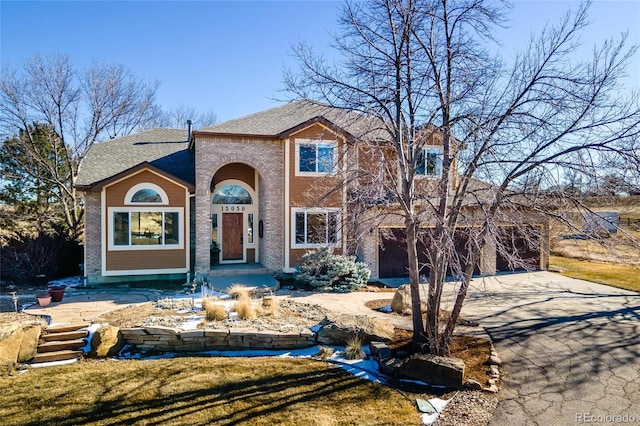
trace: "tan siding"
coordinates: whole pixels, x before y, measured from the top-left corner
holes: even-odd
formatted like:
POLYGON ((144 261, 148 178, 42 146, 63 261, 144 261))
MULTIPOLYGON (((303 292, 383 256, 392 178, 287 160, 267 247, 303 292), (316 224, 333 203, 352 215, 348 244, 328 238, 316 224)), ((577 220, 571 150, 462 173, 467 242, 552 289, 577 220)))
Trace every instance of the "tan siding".
MULTIPOLYGON (((106 271, 153 269, 163 269, 186 268, 186 254, 188 249, 186 241, 189 232, 186 228, 187 216, 188 212, 186 206, 186 189, 179 185, 155 173, 145 170, 105 188, 106 194, 106 207, 124 207, 125 197, 130 188, 139 183, 152 183, 159 186, 166 192, 169 199, 169 204, 162 207, 185 207, 182 218, 183 224, 182 234, 185 244, 184 249, 170 250, 125 250, 111 251, 107 249, 106 256, 106 271)), ((111 218, 107 216, 106 225, 106 235, 108 240, 111 223, 111 218)))
MULTIPOLYGON (((313 251, 313 249, 291 249, 290 252, 290 261, 291 267, 295 267, 296 265, 300 264, 303 255, 308 251, 313 251)), ((339 248, 335 248, 333 252, 335 254, 342 254, 342 250, 339 248)))
POLYGON ((185 250, 157 250, 153 251, 139 250, 130 250, 126 251, 112 251, 107 253, 107 269, 111 271, 122 270, 155 269, 162 269, 185 268, 186 264, 185 250))
POLYGON ((342 193, 340 189, 342 161, 339 153, 343 151, 342 143, 343 139, 337 137, 336 135, 320 125, 316 125, 295 134, 287 141, 290 145, 290 205, 302 207, 340 207, 342 204, 342 193), (296 148, 295 139, 315 139, 332 140, 338 142, 336 156, 338 163, 337 168, 338 172, 338 176, 296 176, 296 148), (328 191, 332 192, 327 196, 328 191))
POLYGON ((255 192, 255 172, 252 167, 241 163, 232 163, 222 167, 215 173, 214 180, 216 184, 228 179, 234 179, 239 180, 250 186, 255 192))
POLYGON ((173 183, 162 177, 150 171, 143 171, 137 174, 111 185, 106 188, 106 204, 108 207, 119 206, 124 206, 124 198, 129 189, 135 185, 141 183, 152 183, 161 187, 166 192, 169 199, 169 206, 174 207, 185 207, 185 188, 177 184, 173 183))

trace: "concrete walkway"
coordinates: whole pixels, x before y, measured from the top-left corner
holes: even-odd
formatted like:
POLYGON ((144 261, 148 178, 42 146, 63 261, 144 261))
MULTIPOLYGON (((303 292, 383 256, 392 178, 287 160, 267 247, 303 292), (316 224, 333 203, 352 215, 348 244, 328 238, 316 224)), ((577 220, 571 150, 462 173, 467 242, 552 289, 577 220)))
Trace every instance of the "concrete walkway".
POLYGON ((52 302, 48 307, 39 307, 37 304, 26 309, 26 313, 38 315, 44 315, 50 317, 50 324, 70 324, 90 322, 96 317, 103 313, 128 306, 134 304, 157 300, 160 297, 165 297, 169 295, 161 291, 142 289, 116 289, 90 290, 67 288, 62 301, 57 303, 52 302))
POLYGON ((504 363, 502 379, 505 399, 499 405, 491 425, 565 425, 587 423, 616 424, 640 424, 640 294, 564 277, 546 272, 528 274, 507 275, 485 280, 475 280, 462 313, 466 318, 477 320, 487 329, 504 363))

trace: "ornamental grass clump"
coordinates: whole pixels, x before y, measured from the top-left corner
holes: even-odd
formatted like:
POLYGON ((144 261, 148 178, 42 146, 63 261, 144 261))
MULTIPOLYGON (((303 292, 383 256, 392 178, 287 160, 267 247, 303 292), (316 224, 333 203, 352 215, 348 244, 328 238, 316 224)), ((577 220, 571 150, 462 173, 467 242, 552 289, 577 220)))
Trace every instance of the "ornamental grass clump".
POLYGON ((345 359, 349 360, 353 360, 364 359, 365 355, 362 349, 362 340, 358 335, 353 336, 346 341, 346 345, 345 349, 343 353, 345 359))
POLYGON ((270 316, 277 317, 279 313, 280 301, 276 296, 265 296, 262 300, 262 308, 265 315, 270 316))
POLYGON ((234 285, 230 286, 227 292, 232 298, 239 300, 246 299, 250 299, 250 294, 249 289, 245 286, 241 284, 232 284, 234 285))
POLYGON ((326 360, 328 359, 335 353, 335 349, 331 347, 325 346, 321 346, 317 354, 316 353, 316 357, 322 360, 326 360))
POLYGON ((204 306, 205 312, 205 318, 210 321, 220 321, 224 320, 228 318, 228 314, 224 305, 217 303, 209 303, 204 306))
POLYGON ((348 292, 360 290, 365 287, 370 276, 370 271, 365 263, 357 261, 355 256, 346 256, 333 254, 333 247, 321 247, 316 250, 308 252, 303 256, 301 262, 296 268, 296 272, 294 277, 297 283, 311 288, 318 291, 339 292, 348 292))
POLYGON ((243 320, 251 319, 255 319, 257 315, 256 316, 256 311, 250 299, 248 298, 242 298, 237 301, 234 307, 234 309, 238 315, 238 319, 239 318, 243 320))

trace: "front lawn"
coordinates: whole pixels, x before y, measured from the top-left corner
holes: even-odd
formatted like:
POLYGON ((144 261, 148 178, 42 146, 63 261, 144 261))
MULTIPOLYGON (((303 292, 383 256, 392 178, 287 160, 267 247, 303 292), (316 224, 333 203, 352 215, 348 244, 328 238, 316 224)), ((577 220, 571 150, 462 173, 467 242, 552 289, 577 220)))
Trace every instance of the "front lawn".
POLYGON ((550 269, 558 269, 561 274, 569 277, 576 278, 629 290, 640 292, 640 281, 638 278, 640 271, 637 267, 594 262, 574 259, 556 256, 550 256, 550 269))
POLYGON ((149 360, 99 361, 91 360, 69 365, 32 369, 23 374, 0 373, 0 417, 3 425, 37 425, 42 424, 71 425, 82 424, 101 425, 114 424, 233 425, 345 425, 349 424, 386 425, 417 425, 421 421, 414 402, 391 388, 359 379, 341 369, 319 361, 275 358, 232 358, 186 357, 171 359, 149 360))

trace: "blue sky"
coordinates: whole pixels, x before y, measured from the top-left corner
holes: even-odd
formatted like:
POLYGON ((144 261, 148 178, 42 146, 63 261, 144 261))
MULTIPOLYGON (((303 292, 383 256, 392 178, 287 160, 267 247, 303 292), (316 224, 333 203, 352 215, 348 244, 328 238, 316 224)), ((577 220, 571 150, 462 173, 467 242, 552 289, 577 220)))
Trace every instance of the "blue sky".
MULTIPOLYGON (((281 93, 283 67, 296 65, 291 56, 291 46, 301 40, 307 41, 318 51, 330 53, 330 32, 335 32, 340 3, 330 1, 3 1, 0 5, 0 58, 3 64, 18 65, 33 54, 67 53, 78 68, 88 66, 93 60, 121 63, 141 77, 160 80, 158 101, 163 108, 172 109, 182 104, 192 106, 199 111, 212 111, 223 121, 266 109, 279 104, 273 99, 284 99, 286 94, 281 93)), ((590 15, 593 24, 584 37, 586 52, 596 43, 629 29, 632 42, 640 44, 640 0, 599 0, 594 3, 590 15)), ((509 28, 500 33, 505 57, 511 55, 516 47, 524 44, 532 32, 541 29, 547 20, 556 21, 569 7, 578 8, 575 1, 524 0, 515 2, 509 28)), ((640 88, 640 55, 637 55, 630 70, 629 86, 640 88)))

